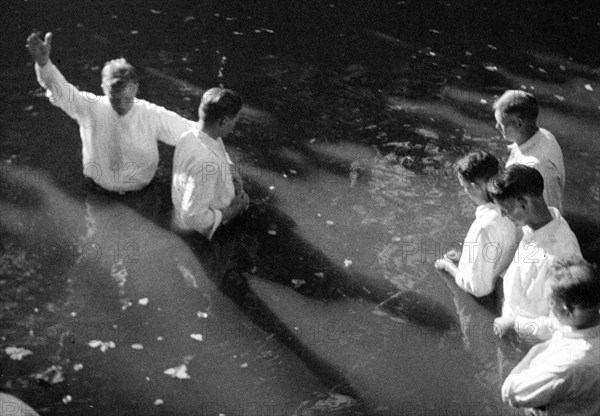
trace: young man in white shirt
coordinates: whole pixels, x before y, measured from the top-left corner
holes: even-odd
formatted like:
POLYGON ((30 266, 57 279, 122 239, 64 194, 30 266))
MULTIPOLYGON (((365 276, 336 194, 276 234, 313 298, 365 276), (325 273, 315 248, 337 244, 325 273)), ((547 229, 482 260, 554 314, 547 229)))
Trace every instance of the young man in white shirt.
POLYGON ((183 133, 193 127, 195 123, 180 116, 176 113, 136 97, 139 85, 135 69, 123 58, 107 62, 102 71, 102 89, 105 95, 101 96, 79 90, 67 81, 50 60, 52 33, 47 33, 43 42, 36 33, 29 35, 26 45, 35 62, 35 69, 38 81, 45 90, 50 102, 64 111, 79 124, 82 143, 83 173, 87 180, 107 191, 122 193, 141 190, 151 182, 157 170, 159 157, 157 140, 174 146, 183 133))
POLYGON ((448 255, 435 262, 435 267, 449 273, 455 280, 459 287, 477 297, 485 296, 493 292, 497 278, 507 269, 512 259, 517 246, 517 231, 515 225, 507 218, 502 215, 499 207, 493 203, 487 191, 488 181, 496 176, 500 169, 498 160, 488 152, 482 151, 476 151, 471 153, 457 162, 455 168, 459 181, 465 192, 477 206, 475 214, 476 218, 465 237, 461 256, 457 266, 448 255))
POLYGON ((547 205, 558 208, 563 213, 562 201, 565 184, 565 170, 562 151, 555 137, 547 130, 537 126, 537 120, 539 109, 537 101, 531 93, 519 90, 507 90, 493 105, 496 127, 506 140, 513 142, 509 147, 511 151, 505 167, 516 163, 526 165, 535 168, 541 173, 544 180, 544 199, 547 205))
POLYGON ((527 414, 536 415, 560 415, 595 416, 600 415, 600 278, 597 267, 582 260, 557 265, 550 280, 551 288, 550 302, 553 314, 558 323, 559 328, 548 342, 534 346, 517 366, 512 371, 503 384, 502 389, 502 399, 512 406, 529 408, 527 414))
POLYGON ((510 166, 496 178, 489 182, 489 191, 492 198, 501 208, 502 213, 523 230, 523 236, 513 259, 504 276, 503 282, 504 300, 502 315, 494 321, 494 331, 499 336, 505 335, 513 328, 522 339, 532 342, 549 339, 555 329, 549 316, 548 291, 547 282, 552 262, 573 259, 581 259, 582 257, 577 239, 558 209, 546 205, 543 197, 544 181, 540 173, 536 169, 523 165, 515 164, 510 166))
POLYGON ((174 206, 174 226, 181 231, 196 231, 210 240, 219 226, 226 223, 246 210, 249 204, 248 196, 242 187, 241 177, 237 172, 226 151, 222 139, 234 130, 242 105, 241 97, 235 91, 221 88, 212 88, 204 93, 199 108, 199 120, 197 126, 183 135, 176 147, 173 164, 172 199, 174 206))

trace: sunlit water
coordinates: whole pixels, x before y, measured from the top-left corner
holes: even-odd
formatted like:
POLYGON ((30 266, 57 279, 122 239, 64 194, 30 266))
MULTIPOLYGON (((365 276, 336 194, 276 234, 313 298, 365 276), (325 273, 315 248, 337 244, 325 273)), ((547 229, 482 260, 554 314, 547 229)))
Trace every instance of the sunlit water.
POLYGON ((53 57, 68 78, 84 88, 98 93, 99 71, 104 60, 123 54, 143 69, 142 96, 194 119, 202 89, 221 83, 240 91, 248 103, 237 131, 226 142, 245 179, 253 204, 245 217, 217 235, 212 246, 198 238, 178 236, 169 229, 171 149, 163 147, 156 187, 138 196, 113 198, 95 194, 81 184, 81 160, 77 125, 43 98, 24 52, 3 68, 2 167, 1 346, 25 348, 33 353, 17 361, 2 353, 1 388, 26 400, 42 413, 59 414, 368 414, 513 414, 498 397, 501 382, 524 352, 522 346, 494 339, 490 326, 497 312, 497 299, 474 300, 432 267, 435 259, 460 244, 474 216, 474 206, 461 191, 452 172, 452 162, 471 149, 484 148, 503 158, 509 153, 494 131, 489 104, 507 87, 533 89, 542 104, 540 124, 554 132, 562 143, 567 171, 565 210, 588 258, 597 257, 600 199, 597 133, 599 108, 597 70, 585 60, 585 49, 570 59, 562 50, 545 48, 536 36, 516 51, 491 31, 472 23, 473 37, 438 17, 449 13, 460 21, 461 10, 430 1, 431 9, 408 2, 375 2, 359 14, 336 3, 297 1, 287 11, 256 0, 243 4, 205 2, 190 9, 176 3, 141 6, 135 14, 118 3, 106 2, 83 13, 65 5, 80 19, 66 19, 62 10, 47 10, 44 21, 35 13, 43 3, 22 4, 11 47, 20 48, 31 26, 55 32, 53 57), (175 368, 183 379, 172 378, 164 371, 175 368))

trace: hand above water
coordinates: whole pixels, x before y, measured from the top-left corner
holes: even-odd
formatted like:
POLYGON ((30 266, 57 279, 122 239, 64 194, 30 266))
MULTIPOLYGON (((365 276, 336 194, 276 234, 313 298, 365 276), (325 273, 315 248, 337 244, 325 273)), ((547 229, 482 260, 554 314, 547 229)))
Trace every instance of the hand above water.
POLYGON ((48 32, 45 37, 43 42, 39 36, 39 32, 30 34, 27 40, 26 47, 37 64, 41 67, 45 66, 50 58, 51 45, 52 37, 52 33, 48 32))
POLYGON ((501 337, 505 336, 509 331, 511 329, 514 327, 515 321, 514 317, 508 316, 502 316, 495 319, 493 329, 496 336, 501 337))

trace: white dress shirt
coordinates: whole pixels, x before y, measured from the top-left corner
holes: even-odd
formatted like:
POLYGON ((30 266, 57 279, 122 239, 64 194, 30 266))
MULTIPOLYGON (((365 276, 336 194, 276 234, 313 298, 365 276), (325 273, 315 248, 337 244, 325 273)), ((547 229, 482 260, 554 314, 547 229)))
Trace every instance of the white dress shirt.
POLYGON ((509 375, 502 386, 502 399, 514 407, 523 407, 538 408, 537 414, 550 416, 559 415, 596 416, 600 415, 600 326, 579 330, 566 326, 557 330, 549 341, 534 346, 509 375))
POLYGON ((210 239, 222 221, 221 209, 225 208, 230 205, 235 196, 235 189, 233 181, 234 167, 225 149, 222 139, 214 139, 194 128, 183 135, 175 149, 173 166, 172 199, 174 206, 174 214, 175 225, 183 231, 195 230, 210 239))
POLYGON ((522 336, 528 337, 533 336, 533 340, 545 340, 550 338, 555 328, 553 321, 550 316, 550 309, 547 298, 549 294, 548 277, 554 260, 581 259, 582 257, 579 244, 576 237, 557 208, 549 207, 553 218, 549 223, 534 231, 530 226, 523 227, 523 237, 513 259, 504 276, 503 286, 504 292, 503 316, 511 316, 515 318, 515 324, 514 329, 522 336))
POLYGON ((534 168, 540 172, 544 180, 544 199, 547 205, 556 207, 563 213, 562 204, 563 195, 565 184, 565 170, 562 151, 555 137, 547 130, 539 128, 537 132, 526 142, 519 146, 514 143, 508 146, 511 152, 507 161, 506 167, 516 163, 526 165, 534 168))
POLYGON ((474 221, 471 226, 465 238, 458 266, 459 271, 455 278, 457 285, 466 291, 478 297, 487 295, 493 291, 496 278, 502 274, 508 267, 517 248, 517 230, 513 222, 502 215, 499 207, 492 203, 488 203, 477 207, 474 221))
POLYGON ((149 184, 157 170, 159 158, 157 139, 174 146, 182 134, 194 126, 195 122, 186 119, 171 111, 141 99, 136 98, 130 111, 122 116, 116 113, 110 103, 108 97, 80 91, 67 81, 56 67, 50 61, 43 67, 35 66, 38 81, 42 87, 46 89, 46 94, 52 104, 59 107, 79 123, 82 143, 83 173, 106 190, 123 192, 139 190, 149 184))

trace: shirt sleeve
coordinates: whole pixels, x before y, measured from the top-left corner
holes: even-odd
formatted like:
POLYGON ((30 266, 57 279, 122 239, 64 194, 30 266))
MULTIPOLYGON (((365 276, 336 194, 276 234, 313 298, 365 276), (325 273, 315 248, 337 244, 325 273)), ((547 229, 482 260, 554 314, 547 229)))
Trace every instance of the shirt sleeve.
POLYGON ((535 342, 541 340, 547 340, 551 338, 553 333, 557 329, 554 322, 550 316, 545 316, 534 318, 530 318, 517 315, 515 319, 514 329, 521 338, 529 339, 535 342))
POLYGON ((489 248, 494 244, 500 244, 497 238, 491 237, 494 233, 482 227, 474 241, 464 241, 461 257, 459 264, 459 271, 455 278, 455 280, 458 286, 477 297, 485 296, 493 291, 496 277, 494 268, 495 264, 495 255, 490 252, 495 251, 489 248))
MULTIPOLYGON (((568 389, 566 376, 563 371, 550 365, 544 364, 543 366, 529 367, 517 372, 513 371, 505 380, 501 389, 503 401, 514 407, 530 407, 535 408, 547 406, 560 400, 568 389)), ((539 350, 530 352, 536 354, 539 350)))
POLYGON ((188 176, 187 181, 184 185, 182 204, 182 220, 187 227, 194 229, 209 239, 211 239, 214 233, 222 221, 222 214, 220 210, 210 208, 210 204, 214 198, 217 186, 218 175, 202 175, 202 170, 188 176))
POLYGON ((541 174, 544 180, 544 187, 543 196, 546 203, 549 206, 558 208, 562 213, 562 204, 563 188, 558 170, 552 162, 548 161, 545 161, 538 164, 536 167, 541 174))
POLYGON ((35 69, 38 82, 46 91, 46 95, 49 99, 50 103, 60 108, 64 111, 71 117, 79 121, 84 115, 88 106, 96 102, 101 98, 92 93, 79 91, 76 87, 69 83, 55 65, 49 60, 42 68, 36 62, 35 69))
POLYGON ((159 128, 158 140, 162 141, 174 147, 178 142, 182 135, 194 127, 197 123, 181 116, 175 112, 151 103, 150 107, 154 117, 158 120, 159 128))

